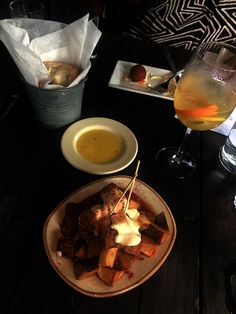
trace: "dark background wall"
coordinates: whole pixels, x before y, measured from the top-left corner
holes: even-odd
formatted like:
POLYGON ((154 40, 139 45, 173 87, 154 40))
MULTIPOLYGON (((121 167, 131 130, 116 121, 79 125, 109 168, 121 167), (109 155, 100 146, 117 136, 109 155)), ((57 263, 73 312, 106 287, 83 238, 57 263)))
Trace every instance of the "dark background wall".
MULTIPOLYGON (((49 20, 59 21, 61 22, 70 23, 82 16, 89 11, 91 15, 95 15, 104 16, 100 18, 100 27, 102 30, 119 32, 125 28, 127 24, 131 21, 133 17, 140 13, 144 11, 146 7, 150 5, 150 3, 155 2, 161 0, 40 0, 44 3, 46 14, 46 18, 49 20)), ((0 19, 10 18, 9 3, 10 5, 11 0, 0 0, 0 19)))

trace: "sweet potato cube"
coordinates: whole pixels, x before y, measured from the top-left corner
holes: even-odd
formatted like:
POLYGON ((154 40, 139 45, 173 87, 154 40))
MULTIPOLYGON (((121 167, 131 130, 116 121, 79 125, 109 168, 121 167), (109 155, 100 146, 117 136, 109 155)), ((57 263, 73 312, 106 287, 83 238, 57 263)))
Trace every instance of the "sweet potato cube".
POLYGON ((141 257, 141 250, 140 252, 141 247, 141 243, 137 244, 139 245, 131 246, 124 246, 122 250, 126 253, 134 256, 138 258, 139 260, 141 257))
POLYGON ((98 239, 95 237, 88 240, 87 245, 87 254, 89 258, 96 257, 94 256, 99 256, 100 254, 101 249, 101 245, 99 239, 98 239))
POLYGON ((113 247, 116 245, 115 238, 116 234, 117 236, 117 231, 113 229, 110 228, 110 225, 109 228, 106 233, 103 233, 102 236, 102 243, 104 247, 109 248, 113 247))
POLYGON ((169 235, 169 231, 167 231, 153 224, 146 229, 141 231, 141 234, 144 235, 148 236, 150 238, 156 243, 160 245, 165 242, 166 239, 169 235))
POLYGON ((141 247, 140 249, 141 253, 149 257, 150 257, 155 253, 156 249, 156 243, 155 243, 150 239, 147 237, 143 235, 142 236, 141 247))
POLYGON ((161 244, 165 242, 169 235, 169 232, 164 232, 161 237, 159 241, 159 244, 161 244))
POLYGON ((64 257, 65 256, 70 257, 70 258, 74 256, 74 239, 70 238, 59 238, 57 244, 57 251, 60 251, 64 257))
POLYGON ((74 254, 75 256, 82 260, 86 260, 87 258, 86 247, 84 246, 82 246, 76 250, 74 254))
POLYGON ((92 264, 88 264, 74 263, 74 271, 76 279, 79 280, 87 278, 92 276, 95 275, 98 269, 96 265, 97 264, 90 263, 92 264))
POLYGON ((109 267, 112 268, 114 264, 116 257, 118 249, 117 247, 113 248, 103 248, 101 252, 98 265, 101 266, 105 267, 109 267))
POLYGON ((168 232, 169 231, 169 227, 165 216, 164 212, 160 212, 162 213, 159 213, 156 217, 154 222, 155 224, 168 232))
POLYGON ((118 270, 123 270, 127 272, 130 272, 131 266, 133 263, 137 258, 135 256, 119 251, 117 255, 117 257, 115 263, 115 268, 120 269, 118 270))
POLYGON ((99 267, 97 274, 98 277, 106 284, 110 286, 113 286, 117 281, 121 279, 125 272, 121 270, 112 269, 112 268, 103 267, 99 267))
POLYGON ((140 224, 140 230, 144 230, 148 228, 151 224, 151 222, 148 217, 144 214, 143 213, 139 216, 138 220, 140 224))

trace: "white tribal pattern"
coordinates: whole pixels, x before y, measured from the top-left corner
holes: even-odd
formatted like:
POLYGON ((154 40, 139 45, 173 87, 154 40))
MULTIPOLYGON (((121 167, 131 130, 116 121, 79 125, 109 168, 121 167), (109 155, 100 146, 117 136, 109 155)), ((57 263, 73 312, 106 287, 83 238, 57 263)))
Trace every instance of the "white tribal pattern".
POLYGON ((236 1, 230 0, 162 0, 159 4, 151 8, 141 17, 137 18, 134 24, 130 25, 128 31, 124 34, 131 36, 148 39, 160 43, 167 43, 171 45, 179 47, 181 46, 187 49, 194 49, 201 41, 212 41, 229 42, 236 37, 236 1))

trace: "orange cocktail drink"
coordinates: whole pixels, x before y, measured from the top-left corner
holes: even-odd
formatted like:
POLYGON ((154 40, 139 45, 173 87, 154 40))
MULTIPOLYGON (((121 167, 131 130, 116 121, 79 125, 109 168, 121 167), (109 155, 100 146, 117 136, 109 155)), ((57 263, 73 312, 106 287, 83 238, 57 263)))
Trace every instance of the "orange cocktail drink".
POLYGON ((229 116, 235 107, 236 101, 236 95, 232 88, 220 80, 213 80, 211 75, 207 74, 206 67, 201 69, 198 62, 197 66, 193 65, 188 68, 187 69, 177 87, 174 97, 174 104, 176 113, 180 121, 186 126, 194 130, 200 130, 200 131, 212 129, 224 122, 229 116))

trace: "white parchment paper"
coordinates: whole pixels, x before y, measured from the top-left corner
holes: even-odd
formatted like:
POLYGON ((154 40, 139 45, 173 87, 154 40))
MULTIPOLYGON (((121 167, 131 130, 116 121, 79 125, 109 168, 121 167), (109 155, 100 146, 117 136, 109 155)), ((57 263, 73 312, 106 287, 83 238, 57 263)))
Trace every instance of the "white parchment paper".
POLYGON ((70 87, 75 85, 85 78, 88 73, 91 66, 90 57, 101 35, 100 31, 90 19, 88 14, 80 19, 68 25, 62 23, 44 20, 23 18, 21 19, 6 19, 0 21, 0 39, 5 45, 25 80, 30 84, 37 86, 40 79, 45 82, 45 88, 59 87, 54 85, 47 85, 50 80, 47 69, 43 63, 45 61, 59 61, 74 64, 80 68, 81 72, 77 78, 71 83, 70 87))

